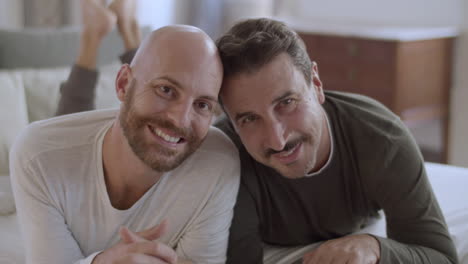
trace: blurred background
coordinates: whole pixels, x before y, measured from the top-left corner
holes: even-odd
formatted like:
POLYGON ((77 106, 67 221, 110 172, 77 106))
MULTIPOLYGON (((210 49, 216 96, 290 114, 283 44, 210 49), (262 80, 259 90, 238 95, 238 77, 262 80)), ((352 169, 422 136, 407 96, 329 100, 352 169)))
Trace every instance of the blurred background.
MULTIPOLYGON (((140 24, 153 29, 169 24, 190 24, 201 28, 215 39, 238 20, 250 17, 274 17, 284 21, 299 32, 308 46, 309 55, 317 62, 325 89, 341 90, 365 94, 381 101, 401 117, 413 133, 426 159, 432 161, 468 167, 468 36, 468 0, 395 0, 391 1, 377 0, 330 0, 326 1, 308 0, 139 0, 137 13, 140 24)), ((50 34, 51 30, 61 31, 79 27, 80 22, 79 0, 0 0, 0 68, 14 68, 24 66, 15 63, 13 55, 16 50, 8 50, 5 43, 14 37, 17 42, 18 34, 50 34), (8 67, 1 61, 9 58, 12 62, 8 67)), ((35 49, 34 43, 28 43, 28 49, 35 49)), ((32 42, 23 37, 23 42, 32 42)), ((40 67, 32 63, 29 67, 40 67)))

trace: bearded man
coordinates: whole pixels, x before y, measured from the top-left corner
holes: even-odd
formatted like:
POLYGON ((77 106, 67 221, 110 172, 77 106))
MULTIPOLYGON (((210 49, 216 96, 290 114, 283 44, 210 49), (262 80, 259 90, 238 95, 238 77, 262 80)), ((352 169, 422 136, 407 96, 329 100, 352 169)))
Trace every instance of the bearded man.
POLYGON ((63 116, 31 124, 18 138, 11 153, 12 182, 20 224, 24 237, 27 263, 192 263, 225 263, 228 234, 239 184, 239 164, 237 149, 221 131, 210 127, 222 79, 223 70, 215 44, 207 35, 197 28, 186 26, 168 26, 153 32, 143 42, 131 64, 123 64, 116 78, 115 89, 121 104, 120 110, 99 110, 63 116))

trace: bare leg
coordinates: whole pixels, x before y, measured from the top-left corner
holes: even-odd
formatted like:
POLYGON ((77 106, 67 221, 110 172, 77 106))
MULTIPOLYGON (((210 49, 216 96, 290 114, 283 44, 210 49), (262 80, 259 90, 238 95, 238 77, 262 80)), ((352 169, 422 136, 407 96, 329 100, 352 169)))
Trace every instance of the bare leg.
POLYGON ((141 42, 141 35, 140 28, 138 22, 136 18, 136 0, 113 0, 111 4, 109 5, 109 9, 116 15, 117 19, 117 23, 118 29, 123 40, 126 51, 136 50, 139 46, 141 42))
POLYGON ((110 32, 116 23, 116 15, 111 11, 105 7, 103 1, 99 0, 81 0, 81 5, 83 29, 81 36, 79 54, 76 63, 77 65, 87 69, 96 69, 96 60, 98 53, 99 47, 103 38, 110 32))

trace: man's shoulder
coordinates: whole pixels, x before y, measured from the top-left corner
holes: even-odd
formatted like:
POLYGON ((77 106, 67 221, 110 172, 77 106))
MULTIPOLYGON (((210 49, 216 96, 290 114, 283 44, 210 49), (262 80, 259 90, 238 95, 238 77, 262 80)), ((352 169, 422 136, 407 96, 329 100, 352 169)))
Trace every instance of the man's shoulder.
POLYGON ((394 113, 381 103, 369 97, 362 95, 343 92, 327 91, 326 93, 326 103, 324 104, 324 108, 331 118, 337 120, 346 130, 346 134, 351 135, 355 132, 361 137, 366 134, 373 135, 374 139, 393 138, 398 135, 406 134, 404 125, 400 118, 394 113))
POLYGON ((374 99, 364 95, 352 93, 345 92, 331 91, 325 91, 326 101, 325 107, 331 108, 330 107, 331 104, 334 108, 343 111, 339 114, 357 115, 366 116, 371 116, 378 119, 392 119, 398 118, 395 114, 384 105, 378 101, 374 99))
POLYGON ((238 150, 229 138, 220 130, 214 127, 210 127, 207 135, 201 146, 175 170, 171 176, 171 181, 178 182, 178 186, 182 182, 191 182, 187 185, 192 187, 201 184, 197 189, 204 189, 208 192, 212 192, 216 190, 229 190, 233 189, 237 190, 240 178, 240 166, 238 150), (192 182, 195 178, 197 183, 192 182))
POLYGON ((41 153, 49 151, 68 148, 72 146, 77 146, 92 143, 97 134, 103 127, 114 119, 116 115, 116 110, 103 110, 91 111, 56 117, 49 119, 34 122, 28 125, 20 134, 15 141, 11 155, 20 155, 24 159, 29 160, 41 153))
POLYGON ((222 116, 218 118, 214 125, 216 127, 222 131, 228 136, 238 149, 244 148, 241 141, 240 138, 236 132, 229 119, 224 113, 222 116))
POLYGON ((236 147, 230 138, 221 130, 217 127, 211 126, 205 139, 199 149, 201 153, 202 151, 205 155, 224 156, 230 158, 234 157, 236 160, 238 157, 238 151, 236 147))
MULTIPOLYGON (((341 144, 353 151, 352 154, 358 163, 361 178, 370 186, 376 186, 377 182, 383 178, 390 177, 389 173, 397 170, 401 171, 405 171, 415 166, 419 166, 423 160, 420 154, 416 143, 408 129, 399 117, 380 103, 371 98, 360 95, 336 92, 327 92, 328 100, 327 112, 332 116, 332 121, 336 130, 335 135, 339 135, 341 144)), ((403 172, 400 176, 406 176, 403 172)))

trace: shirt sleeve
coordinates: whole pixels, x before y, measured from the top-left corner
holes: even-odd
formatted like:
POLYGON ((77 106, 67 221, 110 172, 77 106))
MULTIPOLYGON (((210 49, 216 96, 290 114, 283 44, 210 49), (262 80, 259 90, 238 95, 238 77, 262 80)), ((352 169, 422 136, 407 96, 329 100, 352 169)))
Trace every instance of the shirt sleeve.
POLYGON ((15 147, 10 155, 12 184, 17 210, 20 228, 21 229, 24 243, 27 263, 42 264, 64 264, 68 263, 83 264, 90 264, 99 251, 85 258, 67 225, 61 211, 57 205, 53 200, 50 191, 39 173, 28 166, 28 162, 25 162, 21 152, 15 147))
POLYGON ((382 148, 385 158, 384 162, 373 162, 377 164, 385 164, 380 168, 374 168, 373 176, 367 179, 367 190, 377 204, 384 210, 387 226, 387 238, 376 237, 380 243, 381 251, 381 257, 380 264, 403 263, 458 263, 456 251, 439 205, 430 185, 425 169, 423 159, 416 144, 407 129, 401 124, 391 138, 386 146, 382 148))
POLYGON ((239 188, 240 174, 240 169, 237 152, 236 151, 231 162, 222 164, 222 174, 219 179, 214 190, 203 209, 189 229, 181 238, 176 247, 176 252, 179 257, 192 261, 193 263, 214 264, 226 263, 226 256, 229 232, 233 214, 233 210, 239 188))

